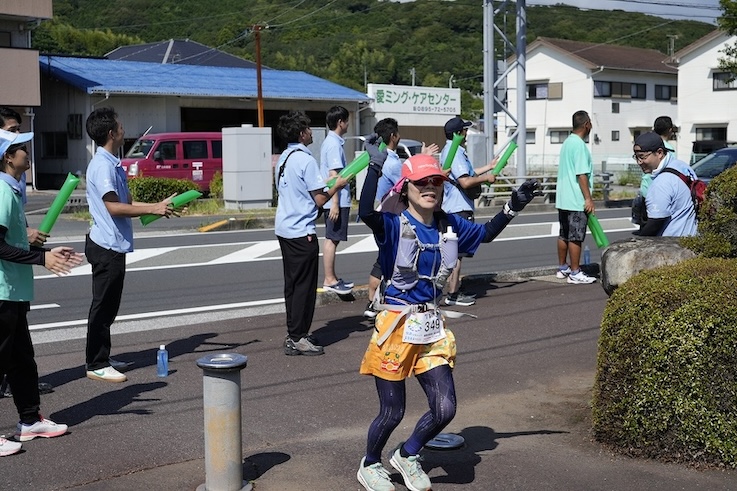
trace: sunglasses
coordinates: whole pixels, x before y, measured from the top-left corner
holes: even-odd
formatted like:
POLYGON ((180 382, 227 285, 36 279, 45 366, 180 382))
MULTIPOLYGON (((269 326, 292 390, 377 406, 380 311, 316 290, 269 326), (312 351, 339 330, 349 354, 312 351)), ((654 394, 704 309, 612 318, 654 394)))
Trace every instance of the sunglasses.
POLYGON ((436 187, 442 186, 444 182, 443 178, 439 176, 429 176, 431 177, 426 177, 415 181, 411 181, 416 187, 420 188, 425 187, 429 185, 436 187))

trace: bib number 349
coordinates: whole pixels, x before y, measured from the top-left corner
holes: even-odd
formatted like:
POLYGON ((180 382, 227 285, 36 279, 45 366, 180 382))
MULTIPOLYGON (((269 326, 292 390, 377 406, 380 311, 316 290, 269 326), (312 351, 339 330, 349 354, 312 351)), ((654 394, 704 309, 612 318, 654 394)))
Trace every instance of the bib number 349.
POLYGON ((446 337, 443 320, 439 311, 427 311, 412 313, 407 319, 404 326, 403 341, 412 344, 428 344, 433 343, 446 337))

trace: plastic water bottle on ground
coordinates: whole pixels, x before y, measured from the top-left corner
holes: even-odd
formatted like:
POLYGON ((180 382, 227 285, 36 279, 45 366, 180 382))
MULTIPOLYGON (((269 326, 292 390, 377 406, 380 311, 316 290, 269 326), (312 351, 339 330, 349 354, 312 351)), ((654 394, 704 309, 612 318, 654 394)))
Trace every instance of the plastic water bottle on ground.
POLYGON ((162 344, 157 352, 157 375, 160 377, 164 377, 168 376, 168 353, 166 349, 165 345, 162 344))
POLYGON ((583 255, 583 264, 587 265, 590 264, 591 260, 590 250, 587 244, 584 248, 583 255))

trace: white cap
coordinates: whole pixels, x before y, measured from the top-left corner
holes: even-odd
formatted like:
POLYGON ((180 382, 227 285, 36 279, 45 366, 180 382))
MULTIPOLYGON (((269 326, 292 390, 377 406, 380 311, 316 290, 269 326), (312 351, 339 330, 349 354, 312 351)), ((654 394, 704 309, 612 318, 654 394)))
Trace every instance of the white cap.
POLYGON ((160 350, 165 350, 165 345, 163 344, 161 345, 160 346, 160 350))

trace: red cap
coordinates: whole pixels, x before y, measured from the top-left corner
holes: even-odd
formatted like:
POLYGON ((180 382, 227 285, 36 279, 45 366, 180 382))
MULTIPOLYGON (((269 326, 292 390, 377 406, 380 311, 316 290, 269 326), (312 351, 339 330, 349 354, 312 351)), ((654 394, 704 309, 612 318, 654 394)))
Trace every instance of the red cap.
POLYGON ((423 154, 419 154, 411 157, 404 162, 402 166, 401 181, 407 180, 416 181, 426 177, 435 176, 441 177, 445 180, 447 180, 446 176, 437 160, 432 156, 423 154))

